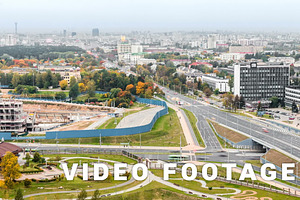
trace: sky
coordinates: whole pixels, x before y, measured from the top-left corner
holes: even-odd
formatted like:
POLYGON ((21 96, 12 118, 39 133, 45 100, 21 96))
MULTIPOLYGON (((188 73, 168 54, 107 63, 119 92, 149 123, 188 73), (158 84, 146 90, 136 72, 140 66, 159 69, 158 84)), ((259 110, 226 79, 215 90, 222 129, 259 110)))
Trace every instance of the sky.
POLYGON ((86 32, 90 32, 92 28, 99 28, 100 31, 107 32, 148 31, 154 32, 165 31, 213 31, 217 30, 236 31, 259 31, 300 32, 300 0, 79 0, 0 0, 0 32, 14 32, 14 23, 18 22, 18 33, 29 33, 62 32, 63 28, 69 31, 86 32))

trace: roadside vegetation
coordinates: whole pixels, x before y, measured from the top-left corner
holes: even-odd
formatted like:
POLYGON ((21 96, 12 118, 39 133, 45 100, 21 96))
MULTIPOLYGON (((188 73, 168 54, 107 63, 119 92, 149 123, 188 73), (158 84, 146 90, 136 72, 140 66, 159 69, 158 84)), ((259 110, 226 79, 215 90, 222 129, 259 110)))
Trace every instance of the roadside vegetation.
POLYGON ((197 126, 197 119, 194 114, 190 111, 186 109, 182 108, 187 116, 189 120, 194 132, 198 142, 200 146, 201 147, 205 147, 204 142, 197 126))
MULTIPOLYGON (((149 132, 138 134, 133 135, 121 136, 102 137, 102 145, 120 145, 120 143, 128 143, 132 146, 140 146, 140 136, 141 138, 141 146, 168 146, 179 147, 180 141, 180 137, 181 135, 182 146, 187 145, 179 120, 176 113, 173 109, 169 108, 169 113, 159 118, 154 125, 151 131, 149 132)), ((79 138, 58 139, 59 144, 75 144, 79 142, 79 139, 81 144, 90 144, 99 145, 99 137, 93 137, 91 138, 83 138, 77 139, 79 138)), ((36 142, 47 143, 56 143, 56 140, 40 140, 36 142)), ((110 121, 106 126, 113 126, 114 121, 110 121)))

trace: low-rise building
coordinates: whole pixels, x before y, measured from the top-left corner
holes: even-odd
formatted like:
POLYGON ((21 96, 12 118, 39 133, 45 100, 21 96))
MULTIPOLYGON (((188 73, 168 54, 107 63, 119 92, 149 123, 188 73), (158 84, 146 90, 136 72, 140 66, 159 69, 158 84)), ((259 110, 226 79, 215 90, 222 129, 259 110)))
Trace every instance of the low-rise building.
POLYGON ((241 53, 254 54, 259 52, 263 52, 263 48, 265 47, 261 46, 230 46, 229 49, 229 53, 241 53))
POLYGON ((202 82, 207 83, 211 88, 212 86, 213 90, 218 89, 220 93, 230 92, 229 81, 229 79, 226 79, 215 76, 204 75, 203 74, 201 78, 202 82))
POLYGON ((213 65, 207 62, 193 62, 195 63, 191 63, 189 66, 189 67, 196 66, 200 66, 201 65, 211 68, 213 67, 213 65))
POLYGON ((6 153, 6 152, 10 152, 17 156, 18 156, 19 153, 22 152, 22 148, 20 148, 20 147, 10 143, 4 142, 0 142, 0 162, 1 160, 6 153))
POLYGON ((294 100, 296 104, 299 108, 300 106, 300 88, 298 88, 286 87, 285 90, 285 104, 287 107, 291 107, 293 102, 294 100))
POLYGON ((67 80, 69 85, 70 81, 70 80, 72 76, 76 78, 78 81, 81 77, 80 73, 80 69, 78 66, 77 68, 72 66, 63 66, 45 65, 40 65, 42 66, 38 66, 38 71, 41 72, 45 72, 49 70, 53 73, 55 74, 58 73, 60 74, 63 80, 67 80))
POLYGON ((267 60, 270 62, 279 63, 283 63, 289 65, 294 64, 295 62, 295 58, 291 57, 271 57, 267 60))
POLYGON ((244 60, 245 58, 245 54, 237 53, 224 53, 220 55, 220 59, 223 61, 229 62, 227 61, 233 61, 244 60))

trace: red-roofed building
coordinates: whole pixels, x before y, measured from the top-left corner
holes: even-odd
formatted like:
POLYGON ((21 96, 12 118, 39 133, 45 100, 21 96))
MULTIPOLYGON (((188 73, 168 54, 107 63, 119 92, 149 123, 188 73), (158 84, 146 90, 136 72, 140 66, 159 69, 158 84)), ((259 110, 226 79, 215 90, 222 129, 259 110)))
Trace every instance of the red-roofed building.
POLYGON ((208 67, 211 68, 213 67, 213 65, 207 62, 196 62, 192 63, 188 66, 190 67, 194 66, 198 66, 203 65, 208 67))
POLYGON ((16 155, 18 155, 19 152, 22 152, 22 148, 19 147, 13 144, 5 142, 0 142, 0 161, 2 158, 6 153, 7 152, 11 152, 16 155))

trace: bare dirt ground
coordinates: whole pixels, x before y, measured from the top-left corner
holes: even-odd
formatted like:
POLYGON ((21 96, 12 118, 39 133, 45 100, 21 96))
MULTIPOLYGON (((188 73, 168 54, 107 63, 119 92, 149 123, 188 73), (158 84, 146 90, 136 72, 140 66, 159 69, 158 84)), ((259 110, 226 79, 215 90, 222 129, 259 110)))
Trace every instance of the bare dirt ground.
POLYGON ((99 106, 98 108, 96 107, 91 107, 80 105, 65 104, 45 103, 38 103, 30 104, 24 103, 23 106, 24 110, 29 110, 44 111, 48 111, 46 112, 53 111, 61 111, 65 110, 69 112, 70 111, 89 111, 94 112, 105 111, 103 110, 109 111, 109 109, 104 109, 104 108, 99 106))
POLYGON ((240 142, 247 139, 248 137, 245 136, 232 130, 222 126, 217 123, 213 122, 211 122, 216 130, 218 134, 223 135, 221 136, 225 137, 231 141, 236 143, 239 142, 240 142))
POLYGON ((267 154, 264 155, 263 158, 276 165, 277 166, 281 167, 282 165, 282 163, 294 163, 298 164, 298 167, 295 167, 297 171, 298 168, 298 172, 294 172, 297 174, 300 174, 300 163, 293 159, 273 149, 272 149, 268 151, 267 154))
POLYGON ((95 117, 89 120, 87 120, 76 122, 66 126, 60 127, 56 129, 53 129, 53 131, 60 131, 77 130, 83 130, 88 127, 92 124, 96 122, 100 119, 104 117, 105 116, 98 116, 100 117, 95 117))

